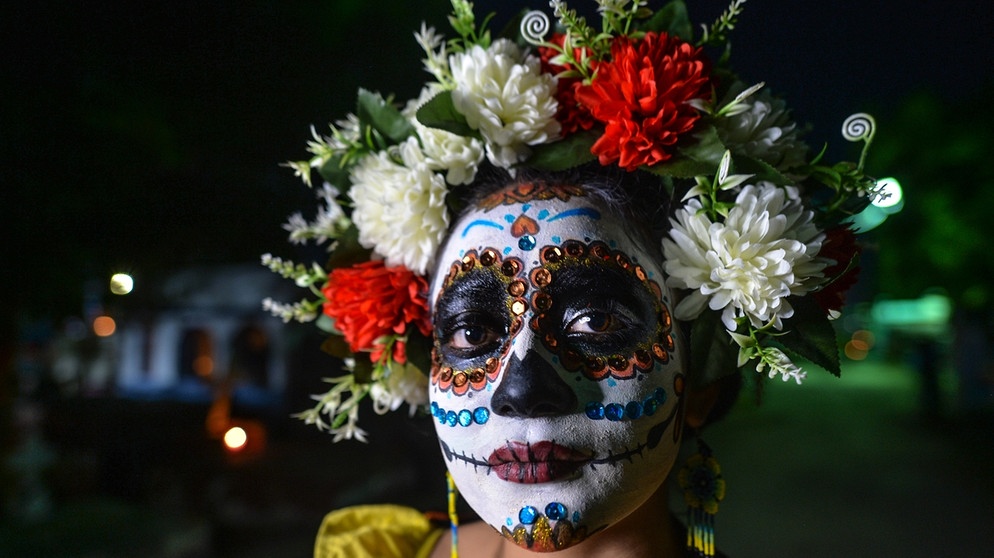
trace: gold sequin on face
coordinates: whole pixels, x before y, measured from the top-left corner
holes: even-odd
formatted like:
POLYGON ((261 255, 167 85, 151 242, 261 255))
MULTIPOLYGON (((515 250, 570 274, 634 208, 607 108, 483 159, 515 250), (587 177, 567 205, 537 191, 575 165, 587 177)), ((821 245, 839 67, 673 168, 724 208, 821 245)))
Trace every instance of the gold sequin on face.
POLYGON ((553 304, 552 297, 545 293, 540 292, 536 294, 533 298, 533 303, 535 306, 536 310, 542 313, 549 311, 553 304))
POLYGON ((501 266, 501 272, 504 276, 509 277, 514 277, 520 272, 521 268, 521 263, 516 259, 510 259, 503 262, 501 266))
POLYGON ((508 291, 509 295, 516 298, 521 297, 527 292, 527 284, 522 279, 517 279, 512 281, 508 287, 508 291))
POLYGON ((522 300, 514 300, 511 305, 511 309, 512 313, 516 316, 521 316, 526 312, 528 307, 526 303, 522 300))
POLYGON ((500 259, 498 252, 492 249, 487 249, 483 251, 480 257, 480 261, 482 265, 486 267, 490 267, 500 259))
POLYGON ((532 271, 530 278, 534 285, 539 288, 544 288, 551 284, 552 280, 552 273, 548 269, 539 267, 532 271))
POLYGON ((541 258, 543 263, 554 264, 558 264, 561 260, 563 256, 563 253, 559 247, 554 246, 550 246, 543 249, 541 253, 541 258))

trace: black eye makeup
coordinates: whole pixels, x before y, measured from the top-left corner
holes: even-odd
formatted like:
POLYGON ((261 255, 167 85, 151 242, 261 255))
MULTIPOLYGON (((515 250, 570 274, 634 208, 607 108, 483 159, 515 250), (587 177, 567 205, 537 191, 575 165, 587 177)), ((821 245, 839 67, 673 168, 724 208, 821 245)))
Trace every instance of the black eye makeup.
POLYGON ((634 276, 620 269, 578 265, 561 267, 555 274, 555 279, 547 290, 553 301, 546 324, 559 324, 561 340, 571 348, 583 354, 601 355, 618 352, 629 353, 638 345, 644 344, 656 330, 658 319, 658 301, 654 301, 649 291, 634 276))
POLYGON ((456 366, 497 352, 506 340, 510 324, 510 318, 507 311, 506 286, 491 270, 479 269, 470 272, 454 280, 441 295, 434 309, 436 348, 443 360, 456 366))

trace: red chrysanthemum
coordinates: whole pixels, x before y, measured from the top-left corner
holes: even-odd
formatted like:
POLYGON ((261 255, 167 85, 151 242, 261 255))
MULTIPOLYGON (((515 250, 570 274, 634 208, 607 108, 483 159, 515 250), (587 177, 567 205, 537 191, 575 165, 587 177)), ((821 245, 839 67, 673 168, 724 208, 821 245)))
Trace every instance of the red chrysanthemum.
POLYGON ((859 253, 859 249, 854 232, 847 226, 839 226, 826 231, 826 238, 819 253, 819 257, 835 260, 836 263, 826 268, 823 272, 830 282, 821 290, 813 293, 814 299, 825 312, 838 311, 844 306, 846 293, 857 281, 859 269, 857 265, 852 265, 852 261, 859 253))
MULTIPOLYGON (((561 126, 561 136, 566 137, 580 130, 590 130, 596 122, 588 109, 577 102, 576 91, 582 84, 582 79, 578 77, 559 77, 557 85, 556 98, 558 105, 556 118, 561 126)), ((550 47, 539 47, 538 51, 541 62, 542 72, 552 75, 556 75, 574 69, 569 66, 551 63, 551 59, 560 54, 560 51, 550 47)), ((565 40, 565 35, 560 33, 554 33, 548 41, 562 48, 565 40)), ((578 60, 583 56, 584 49, 574 48, 573 53, 574 58, 578 60)))
POLYGON ((594 118, 605 124, 605 132, 591 149, 603 166, 615 162, 624 169, 632 171, 643 165, 653 165, 670 159, 675 145, 680 137, 692 129, 701 114, 687 102, 696 99, 707 99, 711 94, 709 67, 702 50, 668 34, 650 32, 638 41, 625 37, 616 37, 611 48, 611 61, 597 64, 597 75, 590 85, 577 87, 576 99, 589 109, 594 118))
MULTIPOLYGON (((334 320, 335 327, 342 333, 352 352, 372 351, 374 361, 384 348, 376 344, 377 339, 390 334, 403 334, 410 323, 424 335, 430 335, 430 326, 426 296, 427 286, 426 280, 402 266, 388 268, 380 261, 369 261, 347 268, 334 269, 322 291, 326 299, 322 312, 334 320)), ((399 362, 406 360, 405 348, 394 346, 393 358, 399 362)))

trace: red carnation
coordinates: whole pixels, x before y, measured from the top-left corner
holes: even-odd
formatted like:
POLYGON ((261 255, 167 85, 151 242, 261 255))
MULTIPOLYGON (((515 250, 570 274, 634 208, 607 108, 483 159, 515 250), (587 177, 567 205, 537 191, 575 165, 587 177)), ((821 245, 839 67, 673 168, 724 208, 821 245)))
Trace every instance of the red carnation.
POLYGON ((826 238, 818 255, 820 258, 833 259, 836 263, 826 268, 823 272, 825 276, 830 282, 821 290, 813 293, 814 299, 825 312, 838 311, 844 306, 846 292, 857 282, 859 267, 851 264, 860 252, 855 235, 848 226, 839 226, 826 231, 826 238))
MULTIPOLYGON (((387 268, 382 261, 370 261, 347 268, 334 269, 329 276, 328 282, 322 290, 326 300, 323 306, 324 313, 334 320, 335 326, 343 335, 352 352, 373 351, 374 361, 384 348, 376 344, 376 340, 385 335, 405 333, 408 324, 413 324, 424 335, 431 335, 426 296, 427 284, 425 280, 403 266, 387 268)), ((406 358, 403 347, 395 348, 394 359, 402 363, 406 358)))
MULTIPOLYGON (((558 77, 556 96, 558 104, 556 119, 561 124, 561 136, 565 137, 579 130, 590 130, 596 122, 588 109, 577 102, 576 95, 577 89, 582 86, 582 79, 578 77, 558 77)), ((560 54, 560 50, 549 47, 538 47, 543 73, 555 75, 574 69, 570 66, 551 63, 551 59, 560 54)), ((562 48, 565 40, 565 34, 556 33, 550 38, 550 42, 562 48)), ((579 60, 583 57, 584 49, 576 47, 573 51, 574 59, 579 60)))
POLYGON ((603 166, 616 161, 629 172, 643 165, 652 165, 671 159, 673 147, 681 136, 693 128, 701 114, 687 102, 709 97, 711 93, 708 65, 701 49, 665 33, 650 32, 637 42, 625 36, 614 39, 611 49, 611 61, 598 64, 596 77, 590 85, 577 87, 576 99, 589 109, 594 118, 605 124, 605 132, 591 148, 603 166))

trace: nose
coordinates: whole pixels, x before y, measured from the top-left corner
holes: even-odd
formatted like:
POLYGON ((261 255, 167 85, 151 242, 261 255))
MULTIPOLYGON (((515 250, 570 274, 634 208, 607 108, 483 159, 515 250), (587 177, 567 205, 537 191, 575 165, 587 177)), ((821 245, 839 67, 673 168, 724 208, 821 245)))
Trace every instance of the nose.
POLYGON ((564 382, 554 368, 534 350, 528 350, 523 360, 519 359, 516 353, 512 355, 506 367, 500 384, 494 393, 491 403, 494 413, 509 417, 528 418, 566 414, 576 409, 577 398, 572 388, 564 382))

